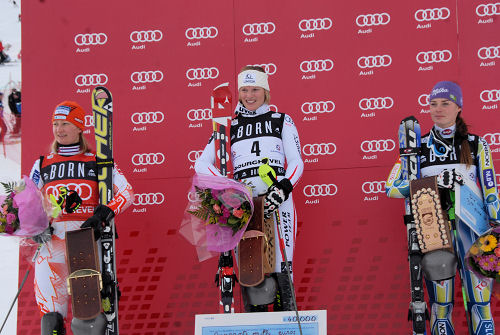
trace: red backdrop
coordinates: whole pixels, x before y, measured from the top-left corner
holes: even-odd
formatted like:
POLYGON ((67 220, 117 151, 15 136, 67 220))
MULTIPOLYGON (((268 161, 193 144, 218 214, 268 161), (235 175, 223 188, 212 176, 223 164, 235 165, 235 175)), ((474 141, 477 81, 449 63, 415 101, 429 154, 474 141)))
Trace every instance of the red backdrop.
MULTIPOLYGON (((400 119, 415 114, 427 132, 431 124, 427 104, 428 92, 438 80, 457 80, 464 90, 464 115, 473 133, 487 136, 496 161, 500 158, 499 105, 500 96, 499 57, 500 6, 493 1, 453 0, 408 2, 395 0, 342 2, 326 1, 273 1, 255 0, 250 3, 230 0, 149 1, 145 2, 116 0, 75 2, 57 1, 23 1, 23 131, 22 170, 26 175, 37 157, 47 152, 51 137, 50 115, 57 102, 72 98, 86 107, 90 115, 90 90, 101 83, 113 92, 115 117, 115 158, 138 194, 132 207, 116 219, 118 230, 118 276, 123 294, 120 304, 120 326, 123 334, 192 334, 194 314, 218 312, 218 292, 213 283, 217 260, 198 263, 194 248, 176 233, 186 204, 193 163, 210 136, 210 92, 217 85, 228 80, 234 93, 236 74, 243 65, 262 64, 269 74, 273 106, 293 116, 301 137, 306 170, 294 194, 300 217, 294 269, 299 309, 328 309, 328 334, 402 334, 411 328, 406 319, 410 295, 406 251, 406 230, 402 222, 403 201, 386 198, 383 192, 386 177, 397 156, 397 129, 400 119), (150 160, 140 160, 142 154, 150 154, 150 160)), ((19 299, 19 334, 39 334, 39 319, 31 287, 26 287, 19 299)), ((454 318, 458 333, 467 332, 461 297, 458 289, 454 318)), ((495 317, 500 313, 497 299, 492 302, 495 317)), ((90 117, 86 133, 93 137, 90 117)))

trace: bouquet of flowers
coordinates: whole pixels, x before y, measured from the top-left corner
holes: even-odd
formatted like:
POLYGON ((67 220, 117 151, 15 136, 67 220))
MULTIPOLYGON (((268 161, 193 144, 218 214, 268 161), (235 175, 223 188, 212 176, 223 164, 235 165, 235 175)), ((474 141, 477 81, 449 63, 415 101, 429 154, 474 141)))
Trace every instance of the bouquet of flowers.
POLYGON ((43 196, 37 187, 30 178, 24 176, 20 182, 1 183, 7 196, 0 196, 0 235, 8 236, 29 237, 39 234, 45 230, 49 224, 49 219, 43 204, 43 196))
POLYGON ((234 180, 216 176, 194 175, 189 195, 190 202, 186 209, 184 219, 181 224, 180 233, 197 248, 200 261, 214 256, 216 252, 229 251, 235 247, 243 235, 253 212, 253 206, 251 192, 245 185, 234 180))
POLYGON ((497 282, 500 282, 500 226, 490 229, 476 240, 471 247, 468 252, 465 259, 467 266, 481 278, 489 278, 493 279, 497 282))

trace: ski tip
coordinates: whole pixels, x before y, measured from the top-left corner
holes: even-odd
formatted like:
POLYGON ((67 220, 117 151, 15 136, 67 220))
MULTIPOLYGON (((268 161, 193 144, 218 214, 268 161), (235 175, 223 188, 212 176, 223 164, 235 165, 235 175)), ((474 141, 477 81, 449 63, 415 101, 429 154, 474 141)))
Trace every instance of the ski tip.
POLYGON ((222 87, 224 87, 229 86, 229 82, 224 82, 226 83, 221 84, 213 89, 214 91, 222 87))
POLYGON ((418 121, 415 116, 411 115, 412 116, 409 116, 405 118, 401 121, 401 123, 405 123, 407 121, 413 121, 418 123, 418 121))

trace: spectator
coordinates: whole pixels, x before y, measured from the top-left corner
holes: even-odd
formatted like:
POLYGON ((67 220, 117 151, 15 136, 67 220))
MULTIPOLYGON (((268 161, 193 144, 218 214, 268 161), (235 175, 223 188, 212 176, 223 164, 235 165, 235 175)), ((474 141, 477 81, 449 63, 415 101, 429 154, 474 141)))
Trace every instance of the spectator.
POLYGON ((3 94, 4 93, 0 92, 0 142, 4 142, 4 138, 7 132, 7 127, 4 121, 3 114, 3 109, 4 111, 3 104, 3 94))
POLYGON ((21 129, 21 92, 19 91, 15 88, 11 89, 11 93, 8 98, 8 104, 10 109, 12 113, 15 117, 15 122, 12 133, 15 134, 19 134, 21 129))

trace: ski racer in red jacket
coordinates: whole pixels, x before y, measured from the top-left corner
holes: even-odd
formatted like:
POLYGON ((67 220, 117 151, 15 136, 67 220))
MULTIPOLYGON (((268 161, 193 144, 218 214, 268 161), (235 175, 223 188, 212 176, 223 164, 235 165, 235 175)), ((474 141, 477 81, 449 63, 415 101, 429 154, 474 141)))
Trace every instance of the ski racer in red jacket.
MULTIPOLYGON (((91 152, 88 143, 83 135, 85 114, 81 106, 71 101, 65 101, 56 106, 52 119, 52 126, 54 139, 50 153, 36 160, 29 176, 41 190, 46 197, 52 195, 58 200, 61 185, 71 191, 75 191, 81 200, 81 205, 69 214, 64 208, 61 215, 52 221, 50 227, 43 233, 34 237, 35 242, 43 243, 35 262, 35 276, 34 283, 36 300, 42 316, 41 331, 42 335, 64 334, 65 328, 64 323, 68 310, 68 296, 66 280, 68 276, 68 270, 66 262, 65 232, 87 227, 92 227, 98 236, 103 227, 102 223, 108 220, 125 210, 133 201, 133 189, 115 163, 113 170, 114 198, 106 205, 99 205, 98 171, 95 154, 91 152)), ((103 323, 105 317, 101 314, 96 320, 84 321, 89 328, 84 334, 104 334, 103 323)), ((82 321, 74 318, 73 323, 82 321)))

